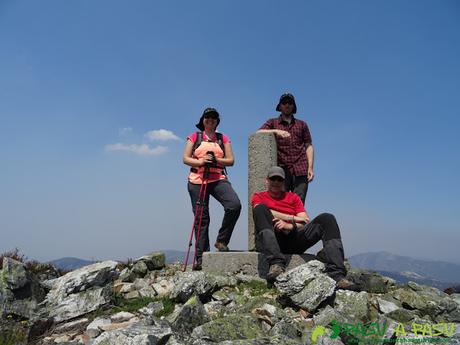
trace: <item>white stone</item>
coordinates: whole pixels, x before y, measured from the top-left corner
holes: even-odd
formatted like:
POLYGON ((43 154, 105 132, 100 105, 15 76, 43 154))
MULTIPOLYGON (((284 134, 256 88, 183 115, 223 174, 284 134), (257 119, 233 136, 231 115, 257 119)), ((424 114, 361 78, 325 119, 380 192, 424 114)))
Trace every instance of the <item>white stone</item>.
POLYGON ((122 311, 111 316, 110 318, 112 322, 120 323, 121 322, 127 321, 135 317, 135 315, 131 313, 122 311))
POLYGON ((377 298, 379 309, 382 313, 386 314, 396 310, 400 308, 394 303, 380 298, 377 298))

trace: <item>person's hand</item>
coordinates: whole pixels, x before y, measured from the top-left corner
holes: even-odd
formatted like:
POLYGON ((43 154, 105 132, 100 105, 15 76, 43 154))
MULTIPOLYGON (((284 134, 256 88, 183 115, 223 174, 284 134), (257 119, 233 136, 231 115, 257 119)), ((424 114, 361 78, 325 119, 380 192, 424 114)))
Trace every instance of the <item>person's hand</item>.
POLYGON ((277 231, 288 231, 292 230, 293 227, 292 224, 286 222, 280 219, 276 218, 274 218, 273 221, 273 226, 276 232, 277 231))
POLYGON ((309 167, 308 170, 307 174, 308 182, 309 182, 313 181, 314 177, 314 173, 313 168, 309 167))
POLYGON ((276 130, 275 134, 279 137, 283 138, 287 138, 290 137, 290 133, 286 131, 282 130, 276 130))
POLYGON ((213 156, 210 154, 206 154, 205 156, 197 160, 200 162, 200 166, 204 166, 204 165, 213 163, 213 156))

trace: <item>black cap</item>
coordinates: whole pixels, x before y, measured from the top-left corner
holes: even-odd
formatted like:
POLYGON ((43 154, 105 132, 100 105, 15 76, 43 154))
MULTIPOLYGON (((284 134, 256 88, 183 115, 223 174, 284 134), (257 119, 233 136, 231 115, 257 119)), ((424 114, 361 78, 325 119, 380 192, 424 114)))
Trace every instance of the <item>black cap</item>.
POLYGON ((276 108, 276 111, 280 111, 280 105, 282 102, 282 101, 286 99, 290 99, 292 102, 294 106, 292 114, 295 114, 297 111, 297 107, 295 101, 295 99, 293 95, 289 93, 283 93, 285 94, 281 95, 279 102, 276 108))
POLYGON ((202 115, 199 121, 196 125, 196 126, 199 130, 204 131, 204 126, 203 121, 206 115, 213 113, 217 115, 217 122, 216 129, 220 122, 220 116, 218 112, 215 108, 209 107, 204 110, 202 115))

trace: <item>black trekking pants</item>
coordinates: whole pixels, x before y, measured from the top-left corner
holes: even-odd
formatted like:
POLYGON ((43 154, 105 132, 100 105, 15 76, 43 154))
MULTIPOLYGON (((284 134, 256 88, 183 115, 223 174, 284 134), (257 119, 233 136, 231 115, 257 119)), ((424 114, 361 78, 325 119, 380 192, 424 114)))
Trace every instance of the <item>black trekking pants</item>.
MULTIPOLYGON (((209 210, 209 198, 211 194, 224 208, 224 215, 221 226, 218 232, 216 242, 221 242, 227 245, 229 242, 236 223, 239 217, 241 209, 241 204, 239 199, 228 180, 219 180, 219 181, 208 183, 205 198, 201 222, 201 228, 198 229, 200 218, 200 214, 196 215, 194 227, 195 231, 195 240, 198 242, 196 258, 201 258, 203 251, 210 251, 209 236, 209 225, 210 221, 209 210)), ((188 182, 188 191, 190 195, 193 211, 195 213, 197 200, 198 201, 201 185, 188 182)))
POLYGON ((285 267, 286 260, 283 254, 301 254, 321 240, 323 243, 323 248, 326 258, 326 273, 334 279, 338 280, 342 278, 346 275, 346 269, 344 265, 344 251, 341 239, 339 227, 334 216, 328 213, 323 213, 316 217, 308 224, 286 234, 282 232, 274 231, 273 224, 273 215, 265 204, 259 204, 253 210, 253 215, 256 233, 256 246, 258 251, 266 255, 270 265, 276 264, 285 267))

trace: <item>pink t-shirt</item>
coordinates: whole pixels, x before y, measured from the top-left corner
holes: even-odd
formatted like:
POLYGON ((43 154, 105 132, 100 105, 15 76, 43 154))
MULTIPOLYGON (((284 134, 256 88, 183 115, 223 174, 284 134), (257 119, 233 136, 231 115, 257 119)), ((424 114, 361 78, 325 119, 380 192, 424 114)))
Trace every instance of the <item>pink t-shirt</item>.
MULTIPOLYGON (((208 151, 212 151, 216 158, 224 158, 224 153, 222 149, 218 143, 216 135, 210 140, 204 132, 203 132, 201 144, 195 149, 193 156, 199 159, 204 157, 208 151)), ((203 182, 204 167, 195 167, 190 173, 188 178, 190 183, 197 184, 202 184, 203 182)), ((213 182, 220 180, 226 179, 226 176, 223 172, 225 167, 211 167, 208 179, 208 183, 213 182)), ((196 142, 198 134, 194 132, 187 137, 187 139, 194 143, 196 142)), ((222 133, 222 140, 224 144, 230 143, 229 137, 222 133)))

